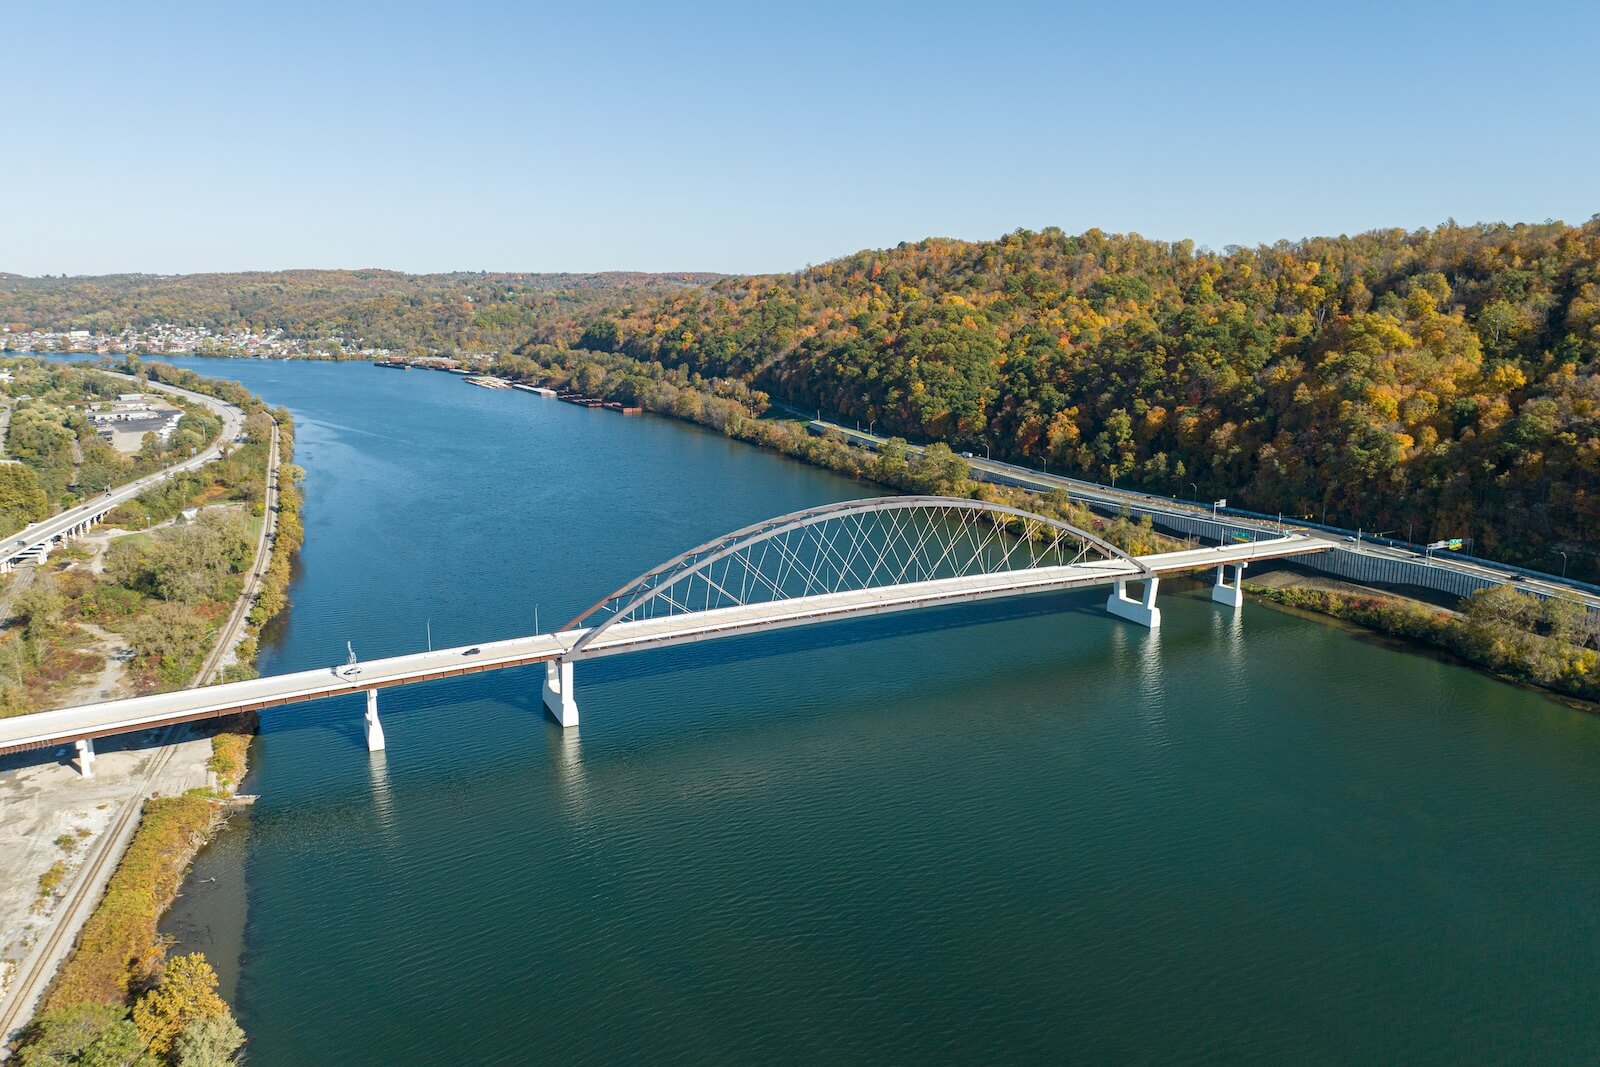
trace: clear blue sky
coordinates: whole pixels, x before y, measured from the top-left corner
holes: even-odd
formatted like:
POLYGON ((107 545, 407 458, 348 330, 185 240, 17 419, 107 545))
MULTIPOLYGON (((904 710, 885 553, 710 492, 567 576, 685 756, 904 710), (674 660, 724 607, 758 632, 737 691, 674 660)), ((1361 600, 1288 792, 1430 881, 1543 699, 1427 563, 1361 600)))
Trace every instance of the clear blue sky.
POLYGON ((385 266, 402 270, 787 270, 858 250, 936 235, 986 239, 1019 227, 1099 228, 1220 246, 1444 221, 1582 221, 1600 210, 1600 3, 1258 3, 1254 4, 758 3, 270 2, 12 2, 5 4, 0 183, 0 269, 29 274, 385 266))

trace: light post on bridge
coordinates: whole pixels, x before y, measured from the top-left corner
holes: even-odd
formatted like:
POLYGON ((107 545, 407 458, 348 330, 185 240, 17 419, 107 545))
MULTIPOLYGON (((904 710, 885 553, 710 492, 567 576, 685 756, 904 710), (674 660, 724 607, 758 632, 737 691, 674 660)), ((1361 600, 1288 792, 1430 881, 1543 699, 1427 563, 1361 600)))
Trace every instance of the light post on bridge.
POLYGON ((1563 557, 1563 565, 1561 575, 1562 579, 1565 580, 1567 575, 1568 553, 1563 550, 1554 550, 1563 557))

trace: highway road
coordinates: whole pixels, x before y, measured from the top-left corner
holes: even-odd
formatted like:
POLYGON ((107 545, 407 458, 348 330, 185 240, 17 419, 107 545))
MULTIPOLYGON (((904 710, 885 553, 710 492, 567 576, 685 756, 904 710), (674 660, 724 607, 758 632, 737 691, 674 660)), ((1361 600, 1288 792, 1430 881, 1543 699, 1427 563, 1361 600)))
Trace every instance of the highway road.
MULTIPOLYGON (((1568 596, 1581 601, 1590 611, 1600 613, 1600 595, 1551 575, 1525 575, 1508 568, 1502 568, 1437 552, 1430 557, 1426 552, 1373 542, 1361 531, 1316 529, 1287 520, 1282 524, 1240 515, 1227 508, 1213 509, 1209 506, 1100 484, 967 454, 962 454, 977 476, 1034 491, 1066 490, 1074 499, 1112 511, 1126 506, 1137 512, 1142 510, 1158 517, 1163 514, 1220 521, 1239 528, 1274 534, 1291 531, 1323 541, 1340 550, 1440 567, 1499 584, 1508 584, 1549 596, 1568 596)), ((889 439, 825 420, 810 419, 811 427, 836 432, 852 442, 875 450, 889 439)), ((907 445, 908 451, 920 453, 922 446, 907 445)))
MULTIPOLYGON (((242 429, 244 416, 242 411, 218 399, 173 386, 151 381, 140 387, 182 397, 203 404, 222 418, 223 428, 215 444, 190 458, 96 496, 73 508, 34 524, 10 536, 1 550, 0 563, 14 564, 83 524, 97 519, 119 504, 137 497, 147 490, 180 473, 200 467, 218 457, 224 448, 231 446, 242 429)), ((102 372, 136 385, 137 380, 129 376, 110 372, 102 372)))

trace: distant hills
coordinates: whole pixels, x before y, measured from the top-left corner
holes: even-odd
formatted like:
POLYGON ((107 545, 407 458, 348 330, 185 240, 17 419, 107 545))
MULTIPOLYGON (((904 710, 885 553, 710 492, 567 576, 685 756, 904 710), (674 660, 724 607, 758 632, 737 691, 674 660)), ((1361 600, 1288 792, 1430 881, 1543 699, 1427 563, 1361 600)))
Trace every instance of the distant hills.
POLYGON ((110 333, 165 322, 222 329, 282 329, 293 335, 362 339, 372 346, 420 352, 445 349, 489 352, 524 342, 536 325, 574 304, 605 308, 620 294, 649 295, 713 283, 723 276, 709 273, 463 273, 414 275, 384 270, 307 270, 181 275, 130 274, 35 278, 0 273, 0 322, 23 323, 34 329, 84 329, 110 333))

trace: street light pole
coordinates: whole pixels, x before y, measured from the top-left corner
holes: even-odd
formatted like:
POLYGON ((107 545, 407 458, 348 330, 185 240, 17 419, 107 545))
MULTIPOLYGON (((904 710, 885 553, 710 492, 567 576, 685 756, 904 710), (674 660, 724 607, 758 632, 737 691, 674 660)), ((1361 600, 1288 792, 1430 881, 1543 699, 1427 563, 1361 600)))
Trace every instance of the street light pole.
POLYGON ((1560 550, 1555 550, 1563 557, 1562 579, 1566 580, 1567 571, 1568 555, 1566 551, 1560 550))

